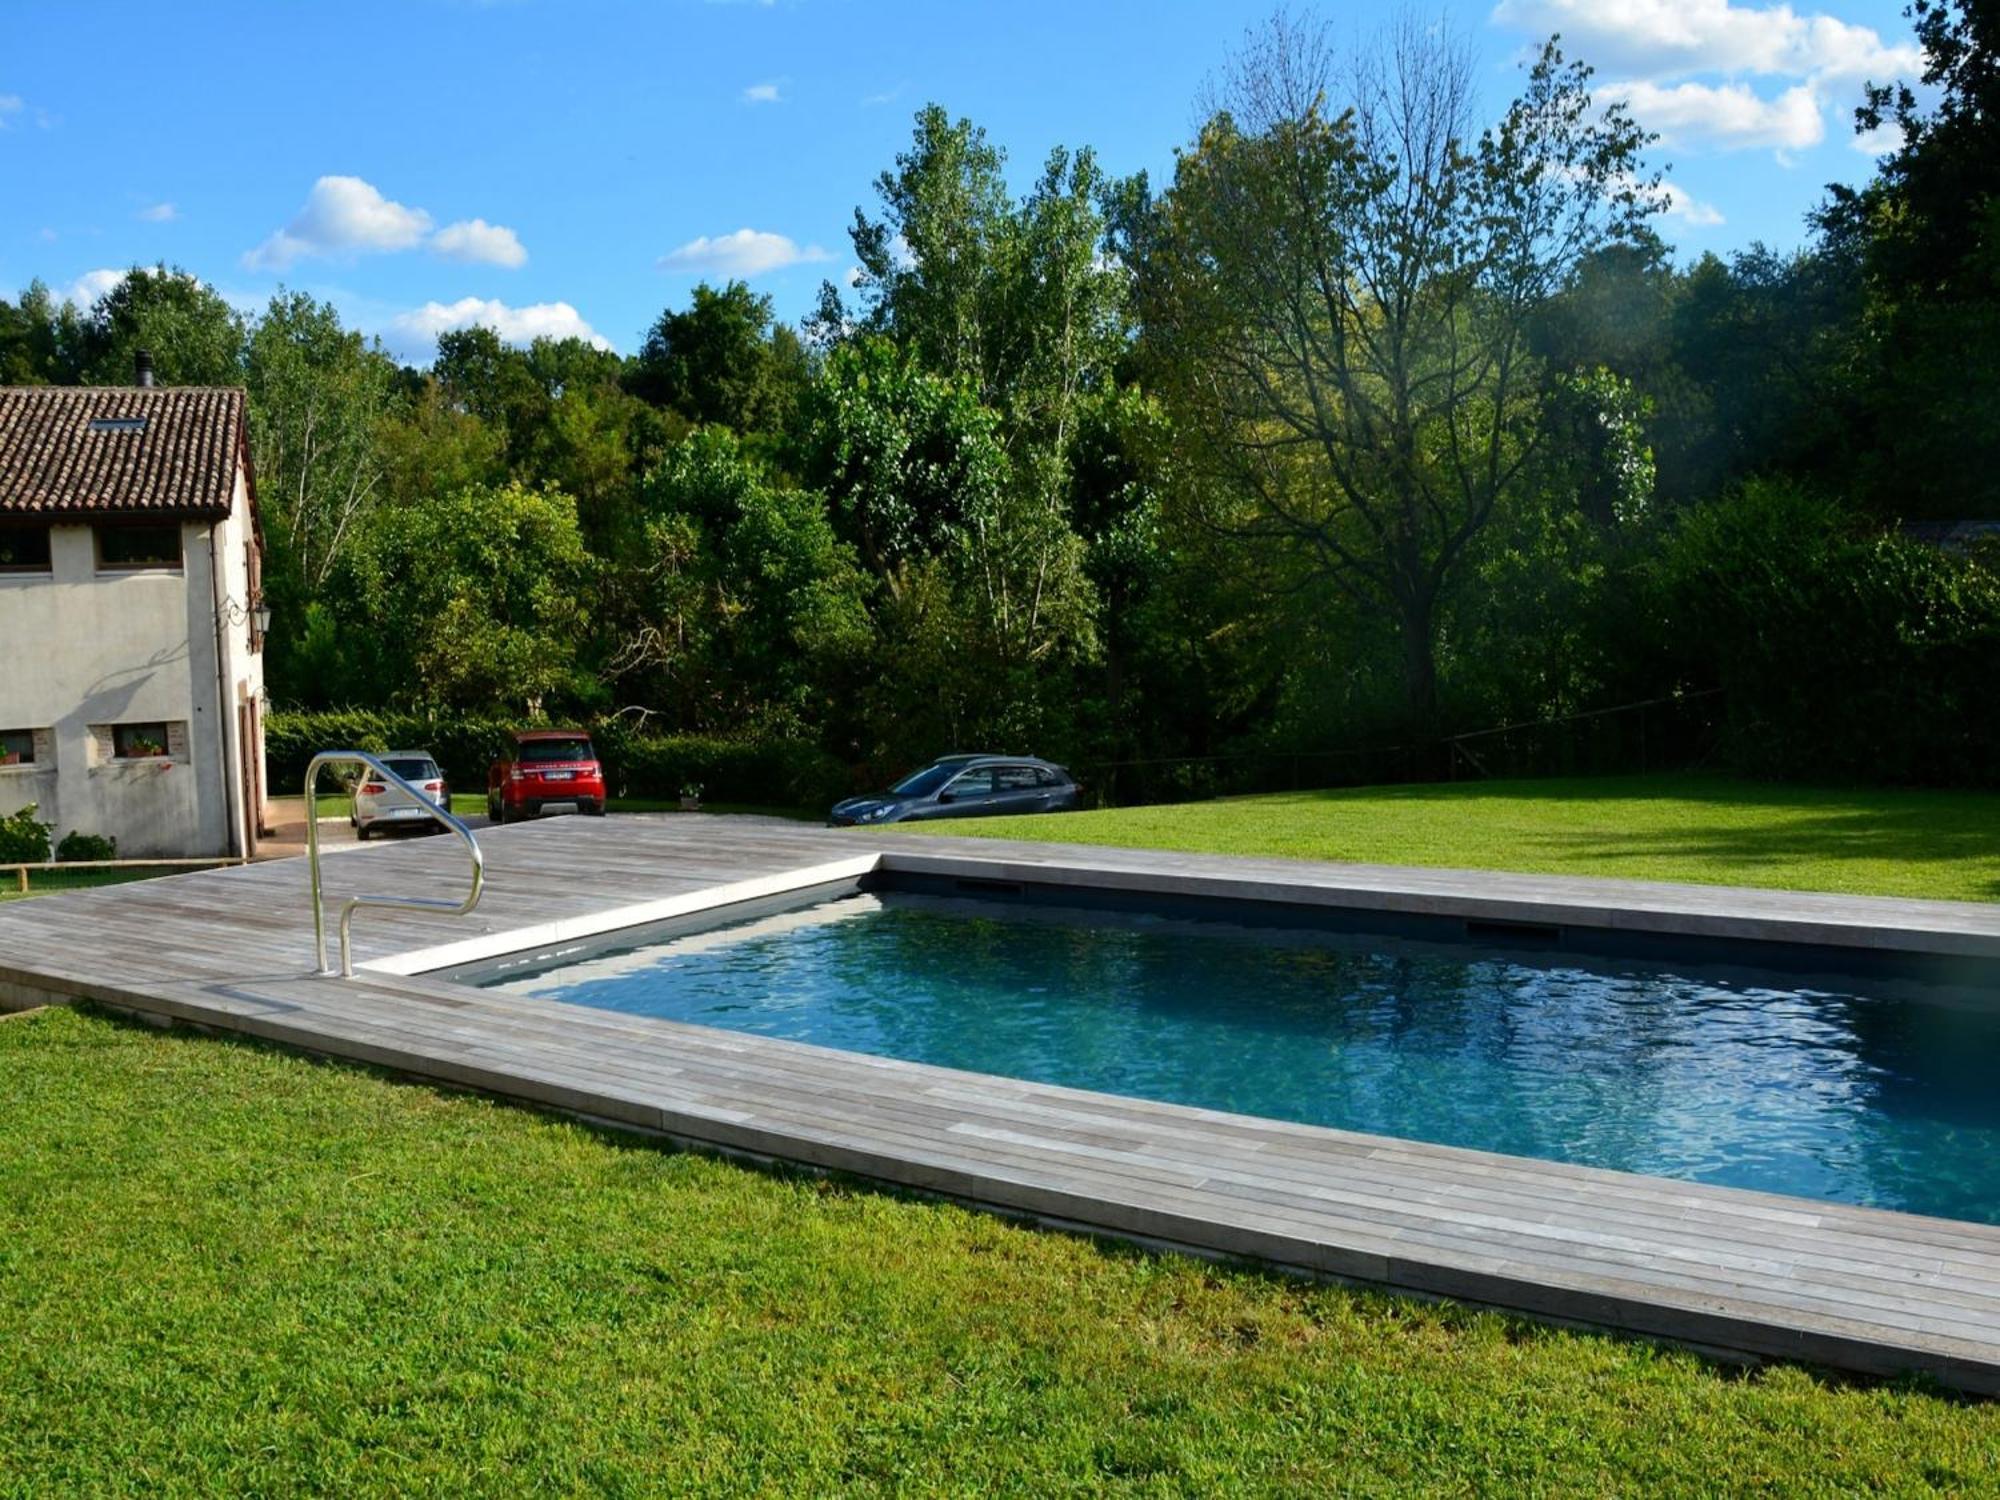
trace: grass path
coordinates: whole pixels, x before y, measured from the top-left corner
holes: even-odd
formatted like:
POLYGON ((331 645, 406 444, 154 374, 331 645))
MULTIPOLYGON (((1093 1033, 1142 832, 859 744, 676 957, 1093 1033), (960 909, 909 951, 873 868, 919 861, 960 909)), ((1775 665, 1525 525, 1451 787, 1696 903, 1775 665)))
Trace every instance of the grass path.
POLYGON ((1829 789, 1682 775, 1382 787, 1273 795, 1029 818, 948 820, 914 827, 954 835, 1070 841, 1134 847, 1594 876, 1979 901, 2000 900, 2000 793, 1829 789))
POLYGON ((1966 1404, 1911 1388, 1842 1386, 1793 1367, 1733 1372, 1678 1351, 1090 1243, 941 1205, 659 1149, 526 1111, 235 1043, 49 1010, 0 1025, 0 1493, 840 1493, 1431 1494, 1991 1493, 2000 1469, 2000 1404, 1966 1404))

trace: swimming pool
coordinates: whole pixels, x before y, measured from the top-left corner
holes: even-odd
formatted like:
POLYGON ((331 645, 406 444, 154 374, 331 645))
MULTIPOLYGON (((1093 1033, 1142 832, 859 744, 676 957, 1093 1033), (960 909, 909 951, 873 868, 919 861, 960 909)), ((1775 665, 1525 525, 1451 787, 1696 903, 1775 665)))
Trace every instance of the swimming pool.
POLYGON ((1831 974, 1815 949, 1781 965, 1774 954, 1648 953, 1558 951, 1531 929, 1446 941, 1414 929, 1368 932, 1354 913, 1326 920, 1226 903, 1146 911, 883 888, 655 938, 605 941, 586 951, 485 968, 464 978, 513 993, 992 1074, 1463 1147, 1990 1223, 2000 1222, 2000 1004, 1987 985, 1876 972, 1831 974))

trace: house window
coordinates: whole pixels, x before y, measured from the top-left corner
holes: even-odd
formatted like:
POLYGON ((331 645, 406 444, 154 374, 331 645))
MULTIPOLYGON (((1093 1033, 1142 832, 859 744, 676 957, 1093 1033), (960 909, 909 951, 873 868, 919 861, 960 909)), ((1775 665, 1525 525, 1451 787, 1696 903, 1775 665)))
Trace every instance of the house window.
POLYGON ((152 569, 179 569, 182 565, 182 541, 180 524, 164 523, 102 526, 95 529, 98 569, 105 571, 152 569))
POLYGON ((152 759, 166 757, 169 753, 169 730, 165 722, 123 723, 111 726, 114 758, 121 760, 152 759))
POLYGON ((0 729, 0 768, 30 767, 36 764, 36 733, 30 729, 0 729))
POLYGON ((0 573, 47 573, 51 571, 50 529, 45 526, 0 525, 0 573))

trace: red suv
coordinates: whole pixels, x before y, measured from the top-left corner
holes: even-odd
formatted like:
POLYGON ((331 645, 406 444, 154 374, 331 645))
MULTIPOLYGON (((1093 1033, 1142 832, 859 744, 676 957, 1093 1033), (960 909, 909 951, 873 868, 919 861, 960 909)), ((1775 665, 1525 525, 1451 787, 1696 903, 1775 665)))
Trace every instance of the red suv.
POLYGON ((525 730, 513 732, 511 746, 489 767, 487 792, 488 814, 494 823, 506 823, 534 817, 549 807, 567 805, 586 815, 601 816, 605 810, 606 789, 602 769, 588 735, 581 730, 525 730))

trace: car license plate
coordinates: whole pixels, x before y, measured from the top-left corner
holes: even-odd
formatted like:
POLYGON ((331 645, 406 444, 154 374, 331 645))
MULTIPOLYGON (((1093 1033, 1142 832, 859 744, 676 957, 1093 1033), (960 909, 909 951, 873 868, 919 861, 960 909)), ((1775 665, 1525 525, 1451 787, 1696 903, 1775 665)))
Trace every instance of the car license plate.
POLYGON ((572 779, 576 773, 569 770, 561 770, 559 771, 550 771, 543 773, 544 779, 552 781, 564 781, 572 779))

